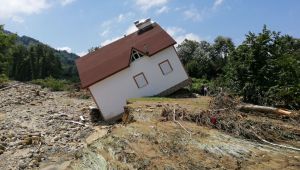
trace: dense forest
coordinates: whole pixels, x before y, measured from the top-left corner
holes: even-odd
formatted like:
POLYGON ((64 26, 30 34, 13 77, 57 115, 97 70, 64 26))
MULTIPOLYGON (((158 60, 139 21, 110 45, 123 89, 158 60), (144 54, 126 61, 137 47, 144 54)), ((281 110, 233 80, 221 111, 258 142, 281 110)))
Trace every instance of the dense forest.
POLYGON ((293 109, 300 109, 300 40, 287 35, 281 35, 280 32, 270 31, 265 25, 261 32, 257 34, 250 32, 246 35, 245 39, 240 45, 236 47, 230 38, 218 36, 212 44, 205 41, 198 42, 189 40, 186 40, 177 47, 179 56, 190 76, 196 78, 213 90, 217 90, 218 86, 242 97, 244 101, 256 104, 277 106, 282 107, 287 107, 293 109))
MULTIPOLYGON (((261 32, 257 34, 250 32, 245 36, 245 40, 236 47, 230 38, 219 36, 211 43, 204 41, 199 42, 190 40, 186 40, 177 46, 178 54, 190 77, 192 77, 193 83, 191 90, 199 92, 199 88, 203 85, 208 86, 212 93, 220 90, 221 88, 231 93, 242 97, 244 101, 256 104, 267 105, 296 109, 300 109, 300 40, 287 35, 281 35, 279 32, 271 31, 265 25, 261 32)), ((23 81, 29 81, 38 79, 41 83, 45 78, 52 77, 58 79, 67 79, 77 82, 79 81, 76 68, 74 61, 79 56, 62 51, 58 51, 29 37, 16 35, 6 31, 0 25, 0 84, 3 79, 11 79, 23 81)))
POLYGON ((76 68, 74 60, 79 57, 74 54, 67 53, 66 51, 59 51, 48 46, 32 38, 25 36, 20 37, 16 34, 14 34, 4 30, 3 26, 0 25, 0 75, 2 79, 8 78, 21 81, 28 81, 36 79, 43 79, 49 77, 60 79, 67 79, 75 81, 78 81, 78 77, 76 68))

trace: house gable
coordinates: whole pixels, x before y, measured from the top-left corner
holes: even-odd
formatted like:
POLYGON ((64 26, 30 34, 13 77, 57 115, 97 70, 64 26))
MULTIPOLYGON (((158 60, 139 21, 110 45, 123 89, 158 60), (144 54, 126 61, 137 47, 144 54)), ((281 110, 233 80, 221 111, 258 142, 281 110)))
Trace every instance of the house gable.
POLYGON ((131 61, 132 51, 135 50, 142 54, 146 54, 150 57, 159 52, 177 43, 168 33, 161 28, 157 23, 152 24, 153 28, 139 35, 138 32, 133 33, 122 38, 118 40, 80 58, 76 60, 76 64, 81 82, 81 87, 85 88, 110 76, 130 66, 131 61))
POLYGON ((130 62, 134 62, 136 60, 145 56, 144 54, 135 49, 132 49, 130 60, 130 62))

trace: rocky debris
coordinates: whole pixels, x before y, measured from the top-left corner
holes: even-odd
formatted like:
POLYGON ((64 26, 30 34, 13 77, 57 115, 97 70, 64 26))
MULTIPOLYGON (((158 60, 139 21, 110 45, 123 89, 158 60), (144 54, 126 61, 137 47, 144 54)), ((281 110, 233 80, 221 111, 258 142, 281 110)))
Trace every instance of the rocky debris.
POLYGON ((79 89, 68 93, 68 96, 73 98, 86 99, 90 99, 91 97, 91 95, 89 91, 84 89, 79 89))
POLYGON ((66 92, 51 92, 36 85, 15 82, 19 85, 0 91, 0 169, 29 169, 34 168, 51 161, 51 155, 61 154, 65 155, 74 153, 85 146, 85 139, 93 130, 92 124, 90 119, 88 110, 83 110, 93 103, 91 100, 86 100, 73 98, 69 98, 66 92), (78 122, 81 124, 71 123, 73 122, 78 122))
POLYGON ((0 99, 0 108, 13 105, 22 105, 30 103, 33 105, 37 104, 35 101, 41 102, 46 99, 51 98, 47 92, 42 90, 40 86, 37 85, 27 84, 19 82, 15 82, 10 84, 9 86, 13 86, 12 87, 6 90, 0 91, 1 98, 0 99))

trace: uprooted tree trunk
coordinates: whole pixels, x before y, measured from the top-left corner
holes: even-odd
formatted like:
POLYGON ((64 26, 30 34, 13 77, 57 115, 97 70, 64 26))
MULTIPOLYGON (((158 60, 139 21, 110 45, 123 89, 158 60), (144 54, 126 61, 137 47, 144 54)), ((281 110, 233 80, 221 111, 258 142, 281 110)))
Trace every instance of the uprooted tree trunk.
POLYGON ((245 105, 237 105, 236 108, 241 111, 254 111, 266 113, 271 113, 283 115, 288 115, 292 113, 292 112, 281 109, 276 108, 272 107, 263 106, 257 105, 247 104, 243 104, 245 105))

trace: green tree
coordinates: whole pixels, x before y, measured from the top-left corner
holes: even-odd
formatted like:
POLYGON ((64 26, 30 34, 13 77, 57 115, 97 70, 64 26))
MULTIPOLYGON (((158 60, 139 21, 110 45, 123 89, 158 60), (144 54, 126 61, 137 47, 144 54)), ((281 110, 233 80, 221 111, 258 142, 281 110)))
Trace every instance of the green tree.
POLYGON ((258 104, 279 105, 294 107, 299 107, 299 98, 300 100, 299 91, 299 72, 300 68, 299 57, 299 41, 289 36, 281 36, 279 32, 270 31, 264 25, 262 32, 257 35, 250 32, 246 36, 246 40, 229 56, 226 68, 226 78, 228 86, 233 90, 239 94, 242 95, 245 101, 258 104))
POLYGON ((211 66, 210 66, 212 71, 211 76, 214 78, 219 77, 219 75, 223 74, 224 68, 227 63, 227 59, 230 53, 231 54, 235 49, 234 44, 231 39, 226 37, 220 36, 218 36, 214 41, 214 45, 213 43, 210 57, 211 55, 211 66))
POLYGON ((9 64, 11 59, 10 52, 10 51, 13 46, 15 42, 16 36, 12 34, 13 35, 9 35, 4 32, 4 30, 3 25, 0 25, 0 75, 3 74, 8 75, 9 73, 9 64))
POLYGON ((194 53, 195 51, 199 46, 200 45, 199 42, 191 40, 189 40, 185 39, 182 43, 178 45, 177 49, 178 53, 180 59, 184 66, 185 65, 189 62, 187 61, 189 61, 193 59, 194 53))
POLYGON ((220 36, 215 39, 214 44, 211 44, 206 41, 200 41, 200 42, 188 40, 183 41, 177 48, 178 53, 180 59, 191 77, 208 79, 209 80, 214 79, 223 74, 223 69, 226 64, 227 56, 234 51, 234 45, 230 38, 220 36))

